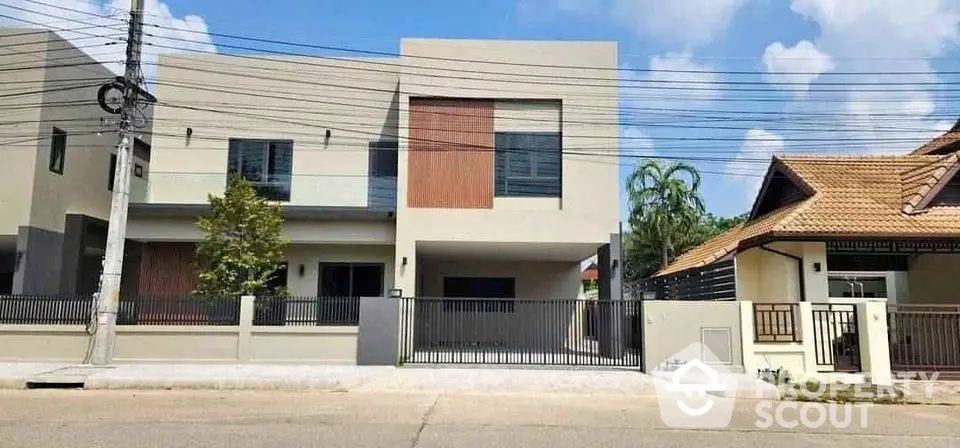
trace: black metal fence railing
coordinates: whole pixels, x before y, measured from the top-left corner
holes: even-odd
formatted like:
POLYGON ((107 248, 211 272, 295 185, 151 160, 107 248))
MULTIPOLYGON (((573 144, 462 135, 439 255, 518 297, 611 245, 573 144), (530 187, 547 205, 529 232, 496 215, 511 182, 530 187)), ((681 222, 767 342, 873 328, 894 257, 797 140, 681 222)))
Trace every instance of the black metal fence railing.
POLYGON ((754 339, 756 343, 801 342, 799 308, 799 304, 770 304, 754 303, 753 307, 754 315, 754 339))
POLYGON ((93 300, 92 296, 58 296, 36 295, 1 295, 0 300, 0 324, 73 325, 82 325, 89 322, 92 314, 93 300))
POLYGON ((904 305, 890 304, 888 308, 888 329, 890 348, 891 368, 897 372, 937 372, 953 374, 960 373, 960 305, 904 305))
POLYGON ((240 311, 240 297, 204 297, 188 296, 142 296, 126 298, 122 298, 119 305, 117 320, 117 325, 199 325, 232 326, 239 325, 240 311))
POLYGON ((356 297, 259 297, 255 300, 254 325, 259 326, 356 326, 359 322, 360 298, 356 297))
POLYGON ((587 299, 544 299, 426 298, 401 298, 401 362, 436 364, 490 364, 604 366, 638 367, 641 363, 641 302, 636 300, 606 301, 587 299))
POLYGON ((857 372, 861 369, 858 320, 855 306, 851 304, 813 304, 812 309, 814 329, 815 357, 817 365, 822 370, 831 370, 839 372, 857 372))

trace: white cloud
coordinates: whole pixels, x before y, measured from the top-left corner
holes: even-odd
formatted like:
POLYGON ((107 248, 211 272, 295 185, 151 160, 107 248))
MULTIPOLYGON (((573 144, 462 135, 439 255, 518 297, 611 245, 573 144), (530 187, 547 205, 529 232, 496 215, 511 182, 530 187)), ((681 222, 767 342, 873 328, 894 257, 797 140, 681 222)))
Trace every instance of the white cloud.
POLYGON ((585 17, 609 20, 622 26, 641 36, 659 40, 667 44, 678 45, 684 48, 709 43, 727 26, 738 9, 750 0, 518 0, 517 7, 521 14, 531 20, 537 20, 554 12, 577 15, 585 17))
POLYGON ((814 80, 821 74, 834 69, 834 64, 830 55, 819 51, 815 44, 804 40, 791 47, 786 47, 780 42, 773 43, 766 48, 763 57, 763 62, 766 70, 765 78, 768 82, 777 83, 791 83, 788 85, 781 85, 786 90, 793 90, 799 96, 803 96, 810 84, 814 80))
POLYGON ((691 45, 710 43, 719 32, 726 28, 736 11, 748 1, 744 0, 613 0, 611 12, 618 21, 643 36, 655 38, 670 44, 691 45))
POLYGON ((743 186, 745 195, 752 201, 758 192, 770 160, 774 155, 781 154, 784 149, 784 142, 783 138, 772 132, 762 129, 751 129, 746 132, 743 145, 735 158, 726 164, 725 173, 736 183, 743 186))
POLYGON ((687 52, 679 53, 669 52, 662 55, 656 55, 650 58, 649 65, 650 72, 640 73, 631 70, 632 66, 628 64, 623 64, 622 85, 621 98, 627 114, 640 113, 644 111, 630 110, 635 108, 648 109, 671 109, 696 108, 705 106, 720 96, 722 92, 715 89, 714 83, 720 79, 713 66, 695 61, 691 53, 687 52), (637 89, 629 86, 646 86, 651 88, 637 89), (677 71, 689 73, 677 73, 677 71))
MULTIPOLYGON (((0 19, 0 24, 21 27, 43 27, 53 30, 95 59, 99 61, 118 74, 123 70, 122 62, 125 58, 125 40, 127 27, 125 22, 129 16, 129 0, 113 0, 106 3, 94 0, 43 0, 55 6, 46 6, 20 0, 12 0, 11 5, 36 12, 32 12, 10 9, 4 13, 22 20, 0 19), (23 21, 33 22, 41 25, 32 24, 23 21)), ((149 79, 155 71, 154 64, 158 54, 180 52, 193 50, 207 52, 217 51, 207 33, 207 26, 203 19, 197 15, 174 16, 167 4, 156 0, 145 0, 145 31, 144 41, 147 45, 142 46, 143 70, 149 79), (169 38, 183 39, 191 42, 177 41, 169 38)))
POLYGON ((877 152, 902 152, 915 148, 944 129, 942 122, 929 116, 937 108, 934 90, 920 84, 884 87, 883 83, 936 83, 938 79, 930 61, 952 46, 960 44, 960 2, 951 0, 793 0, 791 7, 794 12, 814 21, 819 26, 820 34, 814 41, 818 53, 830 55, 833 65, 831 69, 838 72, 911 72, 915 74, 881 75, 875 74, 841 78, 851 84, 847 87, 829 87, 843 91, 839 93, 816 93, 814 88, 808 94, 813 101, 795 105, 794 110, 813 110, 852 114, 832 123, 833 128, 855 129, 859 132, 821 132, 817 137, 887 139, 910 139, 902 142, 861 142, 857 145, 844 145, 851 150, 877 152), (892 112, 910 115, 901 119, 876 116, 892 112), (826 97, 845 100, 839 103, 819 102, 814 100, 826 97))

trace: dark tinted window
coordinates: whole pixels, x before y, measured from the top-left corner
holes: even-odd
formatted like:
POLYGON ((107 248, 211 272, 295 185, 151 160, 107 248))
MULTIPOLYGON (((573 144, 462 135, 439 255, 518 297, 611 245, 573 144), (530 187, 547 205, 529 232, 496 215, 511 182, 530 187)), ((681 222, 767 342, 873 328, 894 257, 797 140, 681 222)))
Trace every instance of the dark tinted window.
POLYGON ((515 298, 515 278, 475 277, 444 277, 444 297, 453 299, 458 298, 479 299, 477 300, 450 300, 444 302, 444 311, 479 312, 513 312, 515 308, 515 302, 509 299, 515 298))
POLYGON ((369 146, 369 173, 370 177, 398 177, 398 142, 378 141, 376 142, 371 142, 369 146))
POLYGON ((236 139, 230 139, 229 143, 228 166, 228 173, 238 173, 251 183, 261 196, 269 200, 278 201, 289 201, 291 190, 293 141, 279 141, 236 139))
POLYGON ((59 128, 54 127, 52 131, 50 154, 49 167, 49 171, 62 175, 64 170, 65 158, 65 152, 67 140, 67 133, 59 128))
POLYGON ((113 191, 115 180, 116 171, 117 155, 115 154, 111 154, 109 164, 108 172, 109 172, 107 188, 109 191, 113 191))
POLYGON ((495 195, 501 197, 561 197, 562 160, 561 137, 560 133, 528 133, 498 132, 495 138, 495 195))

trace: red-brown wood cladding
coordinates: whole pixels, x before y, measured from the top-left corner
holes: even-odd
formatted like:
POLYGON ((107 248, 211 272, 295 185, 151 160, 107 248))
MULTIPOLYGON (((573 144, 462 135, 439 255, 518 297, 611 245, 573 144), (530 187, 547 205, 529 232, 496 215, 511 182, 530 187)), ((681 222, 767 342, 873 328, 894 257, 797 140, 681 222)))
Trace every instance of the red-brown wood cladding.
POLYGON ((412 98, 410 102, 407 206, 417 208, 454 208, 467 209, 492 208, 494 192, 494 102, 487 100, 453 99, 422 99, 412 98))
POLYGON ((195 289, 197 280, 194 264, 195 256, 195 245, 191 243, 156 242, 144 244, 142 254, 139 292, 140 296, 174 296, 188 294, 195 289))

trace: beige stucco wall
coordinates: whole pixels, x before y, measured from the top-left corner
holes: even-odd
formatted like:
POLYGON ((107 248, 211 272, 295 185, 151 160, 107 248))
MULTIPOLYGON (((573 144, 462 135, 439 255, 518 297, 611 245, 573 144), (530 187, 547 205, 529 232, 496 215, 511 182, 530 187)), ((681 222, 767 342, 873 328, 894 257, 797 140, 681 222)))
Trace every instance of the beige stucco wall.
MULTIPOLYGON (((755 247, 736 254, 737 300, 750 301, 761 303, 800 302, 800 282, 796 260, 755 247)), ((803 258, 804 269, 804 285, 807 302, 825 302, 827 297, 827 272, 825 243, 813 242, 774 242, 765 247, 803 258), (816 273, 813 263, 820 263, 821 271, 816 273)))
POLYGON ((394 246, 364 245, 293 245, 287 249, 287 259, 289 264, 288 287, 289 293, 294 296, 318 296, 319 264, 327 262, 372 263, 384 263, 384 293, 392 288, 394 276, 394 246), (300 264, 304 265, 304 276, 300 276, 298 271, 300 264))
MULTIPOLYGON (((598 163, 604 156, 564 155, 562 169, 562 199, 518 198, 496 202, 493 209, 479 210, 406 208, 407 159, 406 144, 408 116, 405 107, 401 107, 397 229, 397 257, 416 253, 416 241, 452 241, 562 243, 594 243, 598 245, 609 241, 609 235, 616 232, 619 215, 619 186, 616 160, 618 128, 617 70, 563 69, 453 61, 448 59, 495 61, 509 63, 617 68, 617 44, 594 42, 536 42, 423 39, 402 39, 401 47, 403 65, 401 105, 408 105, 410 96, 438 96, 494 99, 561 100, 563 147, 610 155, 610 163, 598 163), (589 77, 589 82, 555 82, 556 75, 589 77), (604 87, 584 87, 577 83, 600 85, 604 87), (530 74, 545 76, 531 79, 530 74)), ((544 118, 554 114, 532 108, 512 110, 507 106, 499 106, 494 114, 512 117, 494 124, 519 125, 521 118, 544 118)), ((414 290, 416 265, 408 265, 406 270, 398 270, 397 285, 407 291, 414 290)))
POLYGON ((250 349, 250 362, 287 363, 356 364, 358 331, 357 327, 282 327, 265 329, 255 326, 251 334, 250 349))
MULTIPOLYGON (((0 144, 4 148, 0 153, 0 176, 6 187, 0 190, 0 235, 16 235, 19 226, 28 224, 32 199, 32 187, 38 148, 44 147, 49 148, 50 140, 37 141, 39 129, 40 108, 18 106, 37 104, 42 100, 42 93, 28 93, 43 90, 43 83, 31 83, 5 88, 4 97, 0 98, 0 107, 4 108, 4 121, 12 123, 0 126, 0 144)), ((34 54, 8 55, 12 53, 44 51, 46 46, 47 35, 32 36, 2 37, 3 43, 17 50, 0 53, 0 65, 7 67, 33 67, 42 65, 42 53, 34 54)), ((3 76, 5 81, 17 82, 43 80, 43 70, 39 68, 6 72, 3 76)), ((22 29, 0 28, 0 35, 20 33, 22 29)))
POLYGON ((371 66, 362 62, 326 60, 311 58, 269 61, 210 55, 161 56, 158 74, 160 81, 156 94, 161 101, 178 107, 160 105, 155 112, 156 123, 148 201, 154 203, 206 203, 208 193, 222 193, 225 187, 229 138, 274 139, 293 140, 291 205, 367 206, 368 143, 378 140, 396 140, 396 111, 391 112, 391 105, 395 100, 398 76, 390 67, 377 67, 382 72, 370 72, 371 66), (187 139, 186 128, 193 128, 192 138, 187 139), (208 88, 216 91, 204 91, 192 87, 208 88), (218 113, 209 109, 230 112, 234 114, 218 113), (329 128, 332 137, 324 138, 329 128))
POLYGON ((420 264, 422 283, 421 296, 432 297, 443 297, 443 278, 453 276, 478 277, 514 277, 516 297, 523 299, 577 299, 580 289, 580 268, 578 263, 529 261, 531 262, 472 260, 444 260, 424 259, 420 264))
POLYGON ((704 344, 713 351, 715 356, 720 360, 729 359, 731 368, 740 368, 743 364, 741 344, 741 309, 738 302, 666 301, 643 301, 643 315, 644 321, 643 332, 645 368, 650 370, 695 343, 704 344), (717 334, 729 334, 729 339, 721 341, 714 338, 717 334))
POLYGON ((950 254, 923 254, 912 259, 907 273, 909 288, 908 299, 901 303, 932 304, 960 304, 960 289, 957 282, 957 276, 960 271, 960 255, 950 254))
MULTIPOLYGON (((316 326, 294 327, 256 327, 249 324, 253 309, 251 304, 244 304, 242 325, 234 327, 212 326, 118 326, 113 363, 273 363, 352 364, 356 363, 357 327, 328 327, 316 326)), ((80 363, 87 352, 90 337, 80 325, 0 325, 0 362, 55 362, 80 363)))
MULTIPOLYGON (((284 224, 283 237, 292 244, 363 244, 392 245, 395 240, 395 223, 391 221, 359 221, 287 220, 284 224)), ((178 218, 154 218, 130 217, 128 223, 128 238, 145 241, 158 241, 187 242, 200 240, 202 236, 196 225, 196 219, 178 218)))
POLYGON ((77 363, 82 362, 89 343, 89 336, 82 325, 0 325, 0 361, 7 362, 32 362, 39 361, 77 363))
MULTIPOLYGON (((116 127, 108 123, 102 127, 98 119, 116 120, 95 103, 100 80, 106 81, 115 75, 104 66, 92 65, 66 67, 62 64, 94 62, 84 52, 52 33, 4 38, 5 43, 36 43, 16 46, 18 52, 35 52, 17 56, 0 55, 0 65, 38 66, 47 61, 48 68, 4 73, 4 81, 43 81, 21 85, 10 93, 47 90, 42 93, 0 99, 0 107, 18 104, 42 103, 46 106, 11 110, 12 115, 5 115, 5 121, 32 121, 11 126, 4 126, 0 142, 29 139, 33 140, 6 147, 0 157, 0 178, 14 188, 4 188, 0 195, 0 234, 16 234, 16 225, 28 225, 60 232, 64 231, 64 214, 75 213, 105 219, 109 213, 111 194, 107 187, 110 171, 110 157, 117 143, 116 127), (49 171, 51 137, 54 126, 68 132, 63 175, 49 171), (55 91, 61 87, 90 85, 71 90, 55 91), (63 102, 84 102, 77 105, 64 105, 63 102), (91 81, 70 81, 76 79, 96 79, 91 81)), ((147 172, 147 161, 135 159, 147 172)), ((150 143, 149 132, 145 132, 141 139, 150 143)), ((23 29, 10 29, 5 32, 23 33, 23 29)), ((145 120, 142 129, 149 131, 149 121, 145 120)))
POLYGON ((541 102, 521 101, 495 101, 494 106, 494 132, 560 132, 562 121, 562 105, 558 102, 549 101, 541 102))
POLYGON ((124 327, 118 327, 114 356, 114 362, 236 362, 238 358, 237 352, 240 335, 237 327, 199 326, 195 327, 181 326, 132 326, 124 327))

